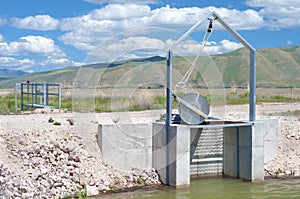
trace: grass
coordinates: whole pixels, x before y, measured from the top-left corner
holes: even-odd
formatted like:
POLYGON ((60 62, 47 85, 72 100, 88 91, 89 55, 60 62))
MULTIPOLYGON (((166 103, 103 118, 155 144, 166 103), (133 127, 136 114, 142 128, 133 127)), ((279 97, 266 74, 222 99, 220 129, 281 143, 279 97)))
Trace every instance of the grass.
POLYGON ((78 190, 77 191, 77 197, 80 199, 88 199, 87 192, 87 188, 85 184, 84 187, 78 190))
POLYGON ((8 94, 10 95, 0 96, 0 114, 10 114, 11 112, 15 112, 15 102, 14 95, 12 94, 8 94))
MULTIPOLYGON (((61 103, 61 107, 68 110, 72 111, 87 112, 112 112, 133 111, 154 110, 158 110, 165 109, 165 104, 166 100, 165 96, 151 94, 151 92, 146 92, 139 95, 133 95, 129 97, 102 97, 88 98, 83 97, 75 99, 71 97, 63 97, 61 103)), ((213 94, 209 94, 205 95, 206 98, 211 105, 234 104, 245 104, 249 103, 249 92, 247 91, 241 94, 237 94, 234 90, 225 96, 221 95, 213 94)), ((6 114, 19 113, 15 109, 15 102, 13 93, 5 96, 0 96, 0 114, 6 114)), ((257 102, 299 102, 300 98, 296 98, 288 97, 280 95, 265 97, 261 97, 257 96, 257 102)), ((174 99, 172 103, 173 108, 178 108, 178 104, 174 99)), ((179 93, 178 95, 183 96, 183 93, 179 93)), ((58 123, 54 125, 59 125, 58 123)))

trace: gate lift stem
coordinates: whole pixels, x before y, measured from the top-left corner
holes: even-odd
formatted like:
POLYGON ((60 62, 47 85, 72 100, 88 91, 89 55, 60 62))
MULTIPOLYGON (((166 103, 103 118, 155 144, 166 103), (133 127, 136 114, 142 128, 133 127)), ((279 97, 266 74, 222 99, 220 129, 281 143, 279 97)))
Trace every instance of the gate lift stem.
MULTIPOLYGON (((252 47, 249 43, 234 30, 227 24, 214 12, 213 11, 212 16, 216 20, 228 31, 248 49, 249 49, 250 53, 250 94, 249 98, 250 102, 249 107, 249 121, 255 121, 256 119, 256 49, 252 47)), ((166 97, 167 95, 166 104, 166 120, 167 144, 169 140, 168 136, 170 131, 170 127, 172 118, 172 49, 173 49, 184 39, 191 34, 194 29, 199 25, 200 25, 201 21, 198 21, 195 25, 188 30, 183 36, 179 38, 175 44, 169 50, 168 48, 167 65, 167 82, 166 97)), ((167 160, 168 162, 168 157, 167 160)))

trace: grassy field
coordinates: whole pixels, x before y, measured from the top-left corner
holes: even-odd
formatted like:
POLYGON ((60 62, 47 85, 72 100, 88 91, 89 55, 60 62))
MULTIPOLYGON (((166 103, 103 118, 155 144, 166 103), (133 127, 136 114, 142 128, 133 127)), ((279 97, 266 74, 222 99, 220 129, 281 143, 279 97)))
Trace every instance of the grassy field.
MULTIPOLYGON (((61 107, 70 111, 81 111, 108 112, 131 111, 154 110, 161 109, 165 109, 165 89, 128 89, 108 90, 87 91, 86 93, 93 93, 90 95, 79 95, 76 91, 68 90, 63 90, 62 93, 61 107)), ((245 104, 249 103, 249 91, 246 89, 194 89, 192 90, 187 90, 184 92, 177 92, 178 96, 183 96, 185 94, 183 93, 196 92, 206 97, 212 107, 223 104, 245 104)), ((296 88, 265 89, 259 88, 257 90, 257 103, 264 102, 296 102, 300 101, 300 89, 296 88)), ((18 113, 15 109, 15 98, 12 90, 0 90, 0 114, 9 114, 18 113)), ((179 104, 175 101, 173 101, 173 108, 177 108, 179 104)), ((25 98, 25 103, 30 103, 30 99, 25 98)), ((20 96, 18 96, 18 107, 20 107, 20 96)))

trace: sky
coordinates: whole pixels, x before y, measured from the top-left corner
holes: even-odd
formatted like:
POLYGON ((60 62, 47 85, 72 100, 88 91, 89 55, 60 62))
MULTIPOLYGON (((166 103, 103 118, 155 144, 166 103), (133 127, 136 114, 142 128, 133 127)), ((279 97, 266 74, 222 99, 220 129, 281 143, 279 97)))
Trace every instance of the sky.
MULTIPOLYGON (((0 0, 0 69, 13 69, 34 72, 54 70, 70 66, 78 66, 94 62, 110 62, 116 60, 155 56, 155 55, 164 56, 167 49, 171 46, 195 24, 199 22, 199 26, 187 37, 179 43, 174 51, 178 56, 193 55, 198 53, 208 25, 208 19, 214 11, 228 24, 256 49, 271 48, 300 45, 300 0, 186 0, 163 1, 159 0, 0 0)), ((214 21, 214 29, 203 50, 204 54, 217 54, 229 52, 243 46, 234 37, 214 21)))

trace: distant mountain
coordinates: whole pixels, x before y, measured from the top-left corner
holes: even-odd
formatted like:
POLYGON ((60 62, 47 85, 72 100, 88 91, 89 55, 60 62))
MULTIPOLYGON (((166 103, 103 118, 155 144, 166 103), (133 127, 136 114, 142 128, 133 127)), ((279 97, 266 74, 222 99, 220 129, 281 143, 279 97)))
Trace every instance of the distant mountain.
POLYGON ((0 69, 0 77, 16 77, 23 76, 27 74, 28 74, 28 73, 21 70, 4 69, 3 69, 0 69))
MULTIPOLYGON (((160 88, 165 82, 164 78, 166 74, 166 58, 157 56, 148 58, 127 60, 110 63, 99 63, 87 65, 80 67, 67 67, 62 69, 51 71, 35 73, 30 73, 20 77, 1 78, 0 74, 0 88, 13 88, 13 85, 28 79, 32 82, 37 82, 60 83, 64 88, 83 87, 87 87, 94 83, 102 83, 97 87, 106 88, 110 88, 119 86, 139 88, 150 87, 155 87, 160 88)), ((242 48, 225 54, 206 56, 201 56, 197 62, 196 66, 191 75, 189 80, 195 87, 218 86, 222 85, 226 87, 237 86, 247 86, 249 83, 249 50, 242 48), (216 78, 221 79, 221 83, 217 81, 216 78)), ((261 49, 257 51, 257 58, 256 62, 257 70, 257 86, 270 87, 300 87, 300 46, 289 46, 291 47, 261 49)), ((180 81, 181 77, 186 73, 196 57, 178 57, 174 56, 172 61, 174 70, 173 77, 174 82, 180 81)))

